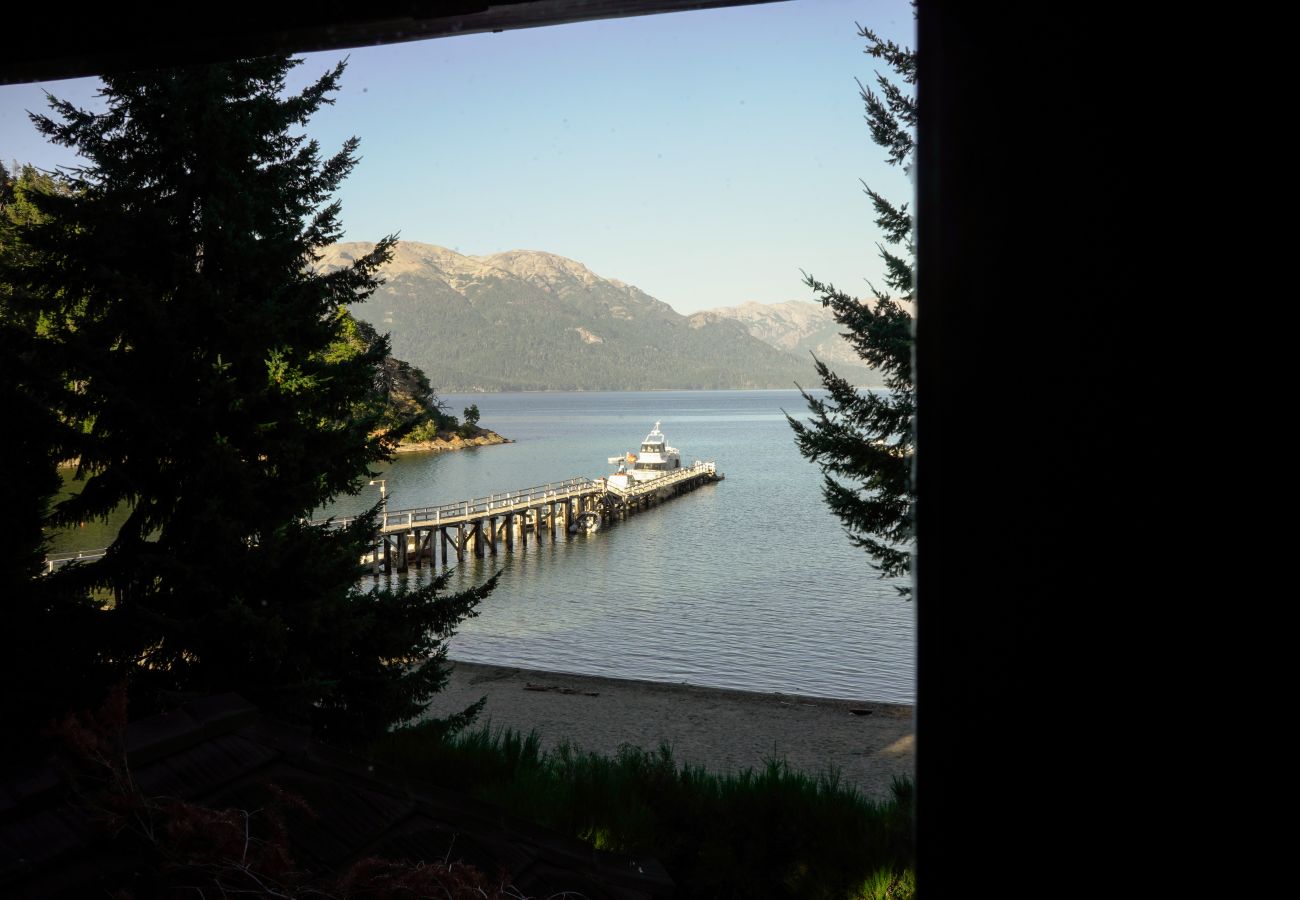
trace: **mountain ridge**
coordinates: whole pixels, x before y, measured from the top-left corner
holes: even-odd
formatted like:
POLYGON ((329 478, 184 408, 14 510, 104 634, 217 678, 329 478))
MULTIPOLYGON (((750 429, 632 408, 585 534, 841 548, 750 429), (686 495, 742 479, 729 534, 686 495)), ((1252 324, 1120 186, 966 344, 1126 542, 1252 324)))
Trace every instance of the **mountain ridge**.
MULTIPOLYGON (((811 358, 794 355, 755 337, 746 323, 728 316, 686 316, 633 285, 594 273, 582 263, 547 251, 513 250, 482 256, 467 256, 437 245, 403 241, 395 245, 393 259, 380 270, 385 282, 367 302, 350 307, 354 315, 391 335, 393 354, 422 369, 439 391, 717 389, 779 388, 817 383, 811 358)), ((330 269, 345 265, 374 248, 371 242, 347 242, 325 247, 318 267, 330 269)))
POLYGON ((789 300, 775 303, 761 303, 750 301, 737 305, 707 309, 694 314, 698 316, 706 315, 732 319, 745 325, 751 335, 778 349, 805 357, 810 353, 829 365, 836 373, 846 374, 863 368, 863 363, 844 336, 844 327, 835 320, 831 311, 814 300, 789 300))

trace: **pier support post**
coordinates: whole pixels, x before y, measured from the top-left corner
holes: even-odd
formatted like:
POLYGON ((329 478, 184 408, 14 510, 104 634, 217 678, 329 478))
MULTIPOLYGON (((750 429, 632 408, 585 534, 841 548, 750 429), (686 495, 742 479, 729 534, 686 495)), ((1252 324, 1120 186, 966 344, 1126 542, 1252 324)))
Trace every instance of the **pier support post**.
POLYGON ((481 519, 474 522, 472 535, 473 539, 473 554, 475 558, 483 558, 485 554, 483 543, 483 527, 484 523, 481 519))
POLYGON ((458 563, 463 562, 466 546, 466 536, 464 523, 457 524, 457 536, 455 542, 457 559, 458 563))
POLYGON ((553 502, 548 505, 548 530, 550 539, 554 542, 555 532, 556 504, 553 502))
POLYGON ((398 573, 402 573, 407 572, 408 544, 409 534, 405 531, 394 536, 397 542, 396 564, 398 573))
POLYGON ((514 513, 508 513, 504 518, 504 533, 505 543, 507 550, 513 550, 514 544, 514 524, 515 517, 514 513))
POLYGON ((493 516, 489 518, 488 546, 491 554, 494 558, 497 554, 497 517, 493 516))

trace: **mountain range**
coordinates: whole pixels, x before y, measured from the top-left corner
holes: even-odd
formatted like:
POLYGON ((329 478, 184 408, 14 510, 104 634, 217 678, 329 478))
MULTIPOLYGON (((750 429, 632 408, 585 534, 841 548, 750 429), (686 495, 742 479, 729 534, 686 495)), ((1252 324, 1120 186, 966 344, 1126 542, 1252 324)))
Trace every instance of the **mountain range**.
POLYGON ((743 324, 752 336, 775 348, 791 353, 806 361, 810 353, 830 365, 833 370, 847 377, 851 371, 860 383, 879 384, 879 374, 864 369, 863 363, 843 336, 844 328, 836 322, 830 310, 815 302, 793 300, 784 302, 763 304, 751 301, 737 306, 712 308, 692 316, 710 316, 737 321, 743 324), (869 380, 862 383, 863 371, 871 373, 869 380))
MULTIPOLYGON (((485 256, 466 256, 438 246, 402 240, 381 272, 385 282, 367 302, 351 307, 354 316, 391 335, 393 355, 422 369, 438 391, 722 389, 813 387, 819 385, 808 349, 833 363, 834 370, 860 385, 880 384, 878 374, 843 356, 836 324, 819 304, 797 301, 769 305, 751 304, 684 315, 630 284, 596 275, 580 263, 551 253, 517 250, 485 256)), ((330 269, 346 265, 374 248, 370 242, 338 243, 324 250, 320 268, 330 269)))

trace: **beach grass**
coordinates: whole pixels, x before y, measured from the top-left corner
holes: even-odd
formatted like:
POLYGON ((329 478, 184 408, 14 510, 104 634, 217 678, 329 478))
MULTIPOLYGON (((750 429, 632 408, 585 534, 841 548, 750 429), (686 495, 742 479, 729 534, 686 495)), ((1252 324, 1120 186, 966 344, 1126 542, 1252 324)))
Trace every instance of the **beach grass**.
POLYGON ((811 775, 790 769, 784 760, 770 759, 763 768, 721 774, 678 762, 666 744, 653 751, 627 746, 611 757, 564 744, 544 753, 538 735, 483 726, 451 737, 418 727, 390 734, 366 749, 373 758, 423 780, 495 803, 515 815, 585 841, 600 849, 657 858, 674 878, 679 898, 803 898, 865 900, 908 898, 914 894, 913 787, 911 780, 895 780, 891 800, 880 802, 866 798, 832 773, 811 775))

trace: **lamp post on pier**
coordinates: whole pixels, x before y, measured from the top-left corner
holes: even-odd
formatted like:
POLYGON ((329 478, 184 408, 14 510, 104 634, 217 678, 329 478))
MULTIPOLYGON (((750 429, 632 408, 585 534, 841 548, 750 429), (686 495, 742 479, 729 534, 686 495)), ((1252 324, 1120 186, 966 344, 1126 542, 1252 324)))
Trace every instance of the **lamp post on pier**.
POLYGON ((386 527, 387 523, 387 506, 386 479, 381 478, 368 481, 371 486, 378 484, 380 488, 381 496, 382 523, 381 527, 386 527))

